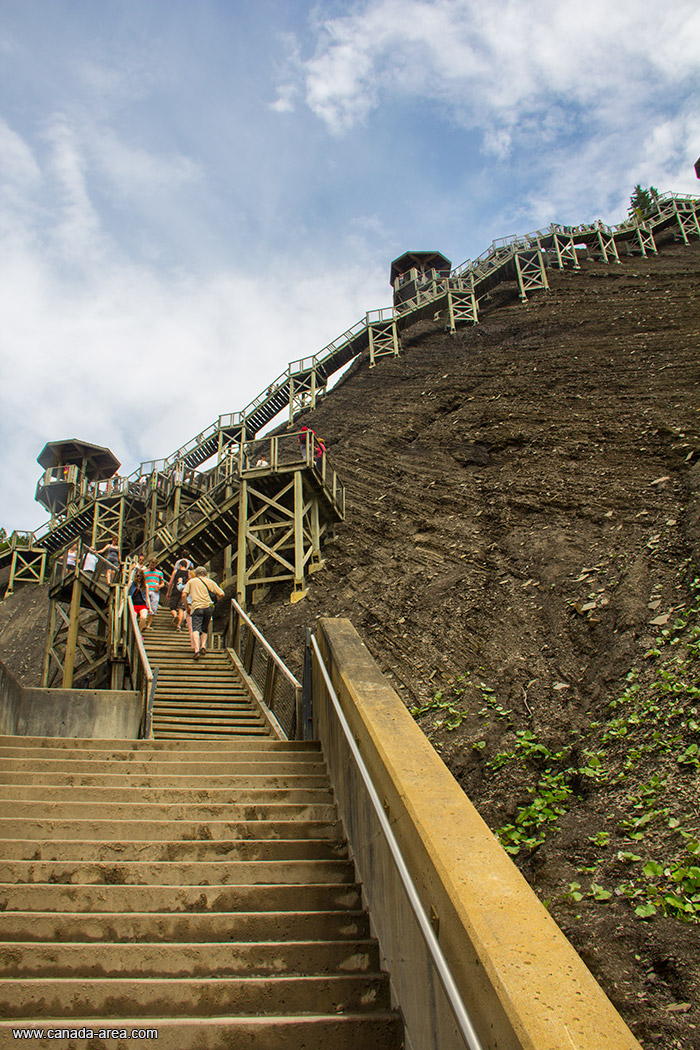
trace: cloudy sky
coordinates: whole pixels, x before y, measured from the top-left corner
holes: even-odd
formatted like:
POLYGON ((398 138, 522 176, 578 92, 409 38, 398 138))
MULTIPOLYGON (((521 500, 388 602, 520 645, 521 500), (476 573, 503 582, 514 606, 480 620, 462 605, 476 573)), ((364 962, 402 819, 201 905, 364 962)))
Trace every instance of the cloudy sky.
POLYGON ((484 251, 493 239, 553 222, 621 221, 634 183, 680 192, 699 192, 691 165, 700 152, 700 10, 696 0, 585 0, 342 0, 0 0, 0 526, 35 529, 47 516, 32 497, 40 469, 34 460, 47 440, 76 436, 113 449, 127 474, 142 460, 167 455, 223 412, 239 410, 295 358, 315 353, 371 309, 390 305, 389 262, 406 249, 438 249, 457 264, 484 251))

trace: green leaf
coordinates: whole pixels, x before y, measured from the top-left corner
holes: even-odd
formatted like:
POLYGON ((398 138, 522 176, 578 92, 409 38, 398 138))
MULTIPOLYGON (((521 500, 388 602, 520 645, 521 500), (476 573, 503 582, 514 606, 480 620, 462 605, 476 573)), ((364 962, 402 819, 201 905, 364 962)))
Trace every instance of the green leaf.
POLYGON ((648 918, 656 914, 657 910, 655 906, 650 902, 648 902, 635 908, 635 914, 641 918, 648 918))
POLYGON ((656 878, 663 875, 663 867, 655 861, 649 861, 642 869, 645 875, 650 878, 656 878))

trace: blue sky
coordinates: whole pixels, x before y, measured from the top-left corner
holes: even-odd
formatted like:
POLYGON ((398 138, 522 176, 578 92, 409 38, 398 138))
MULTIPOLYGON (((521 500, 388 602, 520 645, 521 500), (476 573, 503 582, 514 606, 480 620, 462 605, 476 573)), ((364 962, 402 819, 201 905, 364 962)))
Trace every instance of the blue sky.
POLYGON ((439 249, 456 264, 485 250, 492 239, 557 222, 620 221, 635 182, 688 194, 700 191, 691 166, 700 152, 700 14, 696 0, 641 4, 636 0, 406 0, 256 0, 0 0, 0 526, 35 529, 46 516, 32 496, 40 470, 34 459, 47 440, 76 436, 112 448, 128 474, 141 460, 165 456, 222 413, 240 409, 295 358, 315 353, 371 309, 390 304, 389 262, 407 249, 439 249))

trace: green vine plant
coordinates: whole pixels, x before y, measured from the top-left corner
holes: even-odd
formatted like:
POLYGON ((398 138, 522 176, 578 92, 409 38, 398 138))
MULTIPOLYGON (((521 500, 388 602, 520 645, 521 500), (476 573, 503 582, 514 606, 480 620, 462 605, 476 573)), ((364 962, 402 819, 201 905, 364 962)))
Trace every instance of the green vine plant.
MULTIPOLYGON (((553 752, 532 728, 515 730, 515 745, 490 757, 485 767, 494 772, 510 765, 517 766, 523 780, 536 775, 526 803, 519 806, 512 820, 495 831, 504 849, 512 855, 537 849, 581 796, 586 782, 624 787, 646 757, 676 769, 680 775, 696 776, 700 767, 700 577, 693 581, 694 602, 660 631, 641 668, 633 668, 627 676, 624 692, 608 704, 605 721, 592 721, 582 735, 589 745, 581 752, 569 746, 553 752)), ((680 812, 667 774, 656 773, 626 796, 638 814, 613 826, 616 838, 626 838, 631 848, 618 850, 613 857, 626 873, 615 885, 603 886, 598 871, 614 832, 604 828, 588 840, 601 853, 598 861, 579 870, 588 883, 571 882, 563 897, 575 903, 587 897, 603 905, 615 898, 626 898, 639 919, 648 920, 659 914, 687 922, 700 923, 700 829, 693 825, 698 815, 680 812), (666 836, 664 854, 673 856, 662 863, 652 855, 661 836, 666 836)), ((454 730, 471 716, 462 696, 470 680, 463 674, 446 695, 440 690, 429 703, 412 710, 413 717, 444 711, 446 716, 433 727, 454 730)), ((475 714, 487 728, 493 718, 514 729, 513 713, 499 702, 494 689, 482 682, 471 686, 482 702, 475 714)), ((485 751, 488 741, 479 738, 470 744, 475 753, 485 751)))

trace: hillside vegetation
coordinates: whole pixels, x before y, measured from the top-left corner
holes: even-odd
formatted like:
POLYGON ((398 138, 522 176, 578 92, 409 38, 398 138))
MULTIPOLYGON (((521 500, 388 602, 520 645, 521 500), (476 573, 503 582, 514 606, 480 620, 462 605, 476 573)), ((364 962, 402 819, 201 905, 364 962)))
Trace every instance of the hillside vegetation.
POLYGON ((585 262, 581 270, 550 274, 552 289, 522 305, 507 287, 486 304, 481 323, 450 336, 428 322, 410 330, 401 358, 381 360, 373 370, 362 360, 305 422, 319 431, 347 488, 349 511, 304 602, 292 607, 272 594, 252 615, 292 665, 299 664, 303 629, 321 615, 349 617, 435 747, 600 981, 645 1047, 700 1048, 700 565, 700 475, 699 246, 667 242, 657 258, 627 258, 620 266, 585 262))

